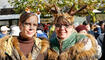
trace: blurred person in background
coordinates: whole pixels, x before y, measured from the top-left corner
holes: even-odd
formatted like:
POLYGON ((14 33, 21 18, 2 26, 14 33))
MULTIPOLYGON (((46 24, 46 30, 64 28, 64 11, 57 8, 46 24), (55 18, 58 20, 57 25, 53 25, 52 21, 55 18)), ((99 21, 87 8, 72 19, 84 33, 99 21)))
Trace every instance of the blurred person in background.
POLYGON ((104 33, 105 29, 104 27, 105 25, 104 21, 99 21, 99 25, 101 29, 101 33, 104 33))
POLYGON ((85 25, 80 25, 75 28, 78 33, 87 34, 87 30, 88 31, 85 25))
MULTIPOLYGON (((89 34, 87 29, 85 25, 80 25, 75 28, 78 33, 88 35, 92 37, 95 37, 93 35, 89 34)), ((101 53, 102 46, 101 48, 101 46, 99 43, 100 47, 99 45, 98 49, 101 53)), ((95 40, 98 45, 99 41, 95 40)), ((101 56, 100 55, 100 57, 101 57, 101 56)))
POLYGON ((47 33, 48 33, 49 28, 47 24, 48 23, 44 24, 44 32, 47 33))
POLYGON ((98 36, 102 34, 101 31, 101 29, 99 25, 94 25, 96 26, 93 31, 94 31, 94 35, 97 40, 97 38, 98 36))
POLYGON ((15 36, 19 36, 20 30, 19 26, 13 25, 9 28, 11 28, 10 35, 15 36))
POLYGON ((43 39, 44 38, 48 39, 47 32, 46 34, 43 30, 45 29, 43 29, 43 25, 42 24, 38 24, 37 33, 37 37, 43 39))
POLYGON ((52 24, 50 29, 49 30, 48 38, 50 39, 55 37, 56 36, 55 31, 55 26, 56 25, 52 24))
POLYGON ((2 38, 8 34, 9 34, 8 31, 9 30, 11 30, 6 26, 1 26, 0 38, 2 38))
POLYGON ((95 38, 94 31, 94 30, 96 27, 94 23, 90 23, 90 31, 87 32, 91 34, 94 36, 95 38))
MULTIPOLYGON (((101 46, 102 50, 102 58, 101 56, 100 60, 105 60, 105 31, 104 29, 104 33, 103 33, 97 37, 98 44, 101 46)), ((104 24, 104 28, 105 30, 105 26, 104 24)))
POLYGON ((86 21, 84 21, 83 24, 84 25, 86 26, 87 30, 88 33, 93 35, 94 37, 94 31, 90 28, 92 27, 92 23, 90 23, 86 21))

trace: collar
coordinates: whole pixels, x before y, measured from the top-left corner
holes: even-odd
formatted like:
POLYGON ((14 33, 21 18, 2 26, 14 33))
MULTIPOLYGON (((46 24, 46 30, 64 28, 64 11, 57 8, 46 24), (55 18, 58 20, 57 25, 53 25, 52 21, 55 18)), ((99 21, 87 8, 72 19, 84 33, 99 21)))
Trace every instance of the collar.
POLYGON ((66 39, 61 42, 60 41, 59 43, 60 38, 59 40, 57 37, 51 40, 51 45, 50 43, 51 46, 51 50, 52 48, 55 52, 60 53, 62 50, 62 52, 65 51, 71 47, 75 45, 75 43, 76 43, 80 40, 85 39, 83 38, 87 37, 82 34, 80 34, 73 32, 75 33, 73 33, 66 39), (60 50, 60 43, 62 48, 60 50))

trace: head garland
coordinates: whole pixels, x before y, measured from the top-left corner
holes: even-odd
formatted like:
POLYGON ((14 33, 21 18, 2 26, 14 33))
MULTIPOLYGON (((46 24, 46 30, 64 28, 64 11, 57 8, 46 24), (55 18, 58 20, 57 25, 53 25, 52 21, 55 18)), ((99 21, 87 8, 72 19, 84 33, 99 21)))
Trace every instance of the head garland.
MULTIPOLYGON (((74 15, 87 7, 87 5, 82 6, 79 10, 73 10, 73 6, 74 8, 75 4, 73 4, 69 11, 65 12, 63 12, 63 9, 61 9, 54 4, 52 6, 51 5, 49 10, 51 14, 52 13, 54 17, 54 23, 57 23, 57 19, 62 16, 63 17, 67 20, 69 20, 67 21, 71 24, 73 24, 74 20, 74 15)), ((49 6, 48 5, 48 7, 49 7, 49 6)))

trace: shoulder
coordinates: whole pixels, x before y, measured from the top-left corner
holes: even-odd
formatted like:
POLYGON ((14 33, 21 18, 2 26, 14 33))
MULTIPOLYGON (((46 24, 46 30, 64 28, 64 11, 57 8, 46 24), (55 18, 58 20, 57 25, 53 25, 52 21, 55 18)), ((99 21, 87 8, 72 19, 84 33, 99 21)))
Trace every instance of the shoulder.
POLYGON ((37 46, 41 46, 41 49, 40 53, 42 53, 46 52, 49 47, 49 41, 46 39, 35 38, 35 41, 37 46))
POLYGON ((75 38, 77 42, 81 41, 88 38, 86 35, 78 33, 75 33, 74 37, 75 36, 74 40, 75 38))
POLYGON ((75 58, 78 58, 78 60, 81 58, 83 58, 84 59, 87 55, 87 58, 91 59, 92 57, 92 56, 96 58, 98 58, 95 56, 100 56, 98 54, 100 54, 100 51, 96 50, 98 49, 98 47, 97 43, 95 39, 92 35, 88 34, 86 34, 84 35, 88 38, 85 38, 77 43, 71 48, 70 47, 71 53, 75 53, 75 57, 77 55, 79 56, 75 58), (98 52, 99 53, 97 53, 97 52, 98 52))
POLYGON ((41 44, 49 44, 49 43, 48 39, 44 38, 35 38, 35 41, 36 45, 41 44))
POLYGON ((103 39, 105 34, 102 34, 98 36, 97 39, 103 39))
POLYGON ((77 39, 82 39, 79 41, 89 40, 93 40, 91 41, 95 40, 94 41, 96 40, 94 36, 90 34, 77 34, 77 39))
POLYGON ((10 38, 10 35, 8 35, 2 38, 0 38, 0 42, 2 42, 10 38))
POLYGON ((11 50, 7 50, 10 49, 11 47, 10 43, 11 45, 12 41, 11 43, 12 37, 12 36, 8 35, 0 39, 0 56, 5 57, 5 53, 11 50))
POLYGON ((50 38, 49 42, 50 40, 50 46, 55 45, 58 43, 57 37, 56 36, 52 38, 50 38))
POLYGON ((90 45, 94 47, 97 45, 97 42, 94 36, 90 34, 83 34, 87 37, 83 39, 84 44, 90 46, 90 45))
POLYGON ((87 39, 96 40, 94 36, 90 34, 84 34, 89 38, 87 39))
POLYGON ((78 41, 75 46, 77 47, 77 48, 81 46, 81 48, 85 51, 93 49, 91 48, 96 48, 97 44, 97 42, 95 38, 90 34, 82 34, 78 35, 80 37, 78 38, 77 36, 77 39, 81 39, 79 40, 78 41))

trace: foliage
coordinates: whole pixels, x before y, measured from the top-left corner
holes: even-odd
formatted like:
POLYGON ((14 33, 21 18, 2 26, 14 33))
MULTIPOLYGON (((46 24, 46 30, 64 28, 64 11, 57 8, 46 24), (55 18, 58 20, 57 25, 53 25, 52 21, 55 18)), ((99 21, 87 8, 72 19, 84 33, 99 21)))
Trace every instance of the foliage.
POLYGON ((74 3, 75 5, 73 9, 75 10, 79 10, 82 6, 87 5, 86 9, 82 10, 84 11, 79 12, 78 16, 79 15, 84 14, 86 15, 87 13, 91 14, 93 9, 98 9, 104 7, 105 7, 105 6, 102 6, 100 5, 105 3, 105 1, 103 0, 9 0, 9 4, 10 2, 12 6, 14 6, 16 12, 19 13, 20 13, 25 10, 26 7, 30 7, 32 9, 30 10, 34 12, 38 11, 39 8, 42 14, 43 15, 50 14, 48 10, 51 9, 52 5, 54 4, 60 8, 64 10, 63 11, 70 9, 70 6, 71 8, 74 3))
POLYGON ((105 14, 96 14, 96 17, 97 21, 105 20, 105 14))

